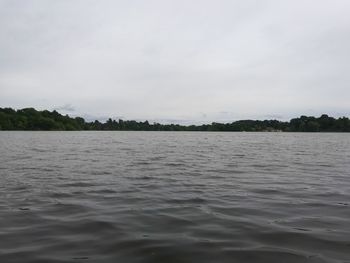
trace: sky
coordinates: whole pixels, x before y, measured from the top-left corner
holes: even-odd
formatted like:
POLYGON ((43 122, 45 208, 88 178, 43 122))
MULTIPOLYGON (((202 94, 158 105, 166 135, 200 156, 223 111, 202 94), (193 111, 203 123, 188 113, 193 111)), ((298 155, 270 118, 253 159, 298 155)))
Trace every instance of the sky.
POLYGON ((285 120, 302 115, 320 115, 324 113, 337 117, 350 115, 350 1, 346 0, 200 0, 131 0, 125 1, 109 0, 0 0, 0 107, 48 109, 75 116, 82 116, 88 119, 102 119, 106 117, 179 123, 193 123, 228 122, 240 119, 276 119, 285 120))

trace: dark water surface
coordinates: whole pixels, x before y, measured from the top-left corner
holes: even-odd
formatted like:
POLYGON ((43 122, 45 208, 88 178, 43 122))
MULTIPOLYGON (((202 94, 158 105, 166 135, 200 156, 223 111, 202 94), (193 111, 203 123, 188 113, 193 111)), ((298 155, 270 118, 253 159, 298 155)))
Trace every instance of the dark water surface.
POLYGON ((23 262, 257 262, 350 262, 350 134, 238 133, 134 132, 0 132, 0 263, 23 262))

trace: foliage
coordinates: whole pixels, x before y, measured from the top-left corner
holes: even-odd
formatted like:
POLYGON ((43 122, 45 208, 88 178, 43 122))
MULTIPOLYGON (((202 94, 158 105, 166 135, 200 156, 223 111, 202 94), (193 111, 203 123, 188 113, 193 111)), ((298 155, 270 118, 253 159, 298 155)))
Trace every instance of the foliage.
POLYGON ((0 130, 123 130, 146 131, 239 131, 278 131, 301 132, 350 132, 350 120, 346 117, 336 119, 325 114, 318 118, 303 116, 290 120, 290 122, 283 122, 276 120, 242 120, 230 123, 217 123, 185 126, 176 124, 163 124, 155 123, 151 124, 147 121, 139 122, 132 120, 114 120, 110 118, 106 122, 102 123, 97 120, 93 122, 87 122, 81 117, 72 118, 67 115, 62 115, 56 111, 38 111, 33 108, 28 108, 16 110, 9 108, 0 108, 0 130))

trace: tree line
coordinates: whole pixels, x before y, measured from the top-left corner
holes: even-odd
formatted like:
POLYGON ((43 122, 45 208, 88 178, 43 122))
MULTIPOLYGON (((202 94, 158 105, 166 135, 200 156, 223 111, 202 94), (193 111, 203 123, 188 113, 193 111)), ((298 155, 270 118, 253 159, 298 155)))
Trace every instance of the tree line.
POLYGON ((132 120, 114 120, 110 118, 105 122, 101 122, 97 120, 90 122, 85 121, 83 118, 79 117, 74 118, 67 115, 63 115, 55 111, 39 111, 32 108, 27 108, 16 110, 9 108, 0 108, 0 130, 56 130, 60 131, 89 130, 121 130, 144 131, 245 131, 249 132, 260 131, 308 132, 350 132, 350 121, 348 117, 334 118, 324 114, 320 117, 304 116, 292 119, 288 122, 273 120, 241 120, 230 123, 218 123, 214 122, 210 124, 196 125, 163 124, 157 123, 150 124, 148 121, 140 122, 132 120))

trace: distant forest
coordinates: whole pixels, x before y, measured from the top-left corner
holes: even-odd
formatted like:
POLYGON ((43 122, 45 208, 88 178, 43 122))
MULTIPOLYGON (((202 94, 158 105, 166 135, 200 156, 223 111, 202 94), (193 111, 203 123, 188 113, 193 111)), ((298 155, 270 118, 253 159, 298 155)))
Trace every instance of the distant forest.
POLYGON ((98 121, 86 122, 83 118, 79 117, 72 118, 67 115, 62 115, 56 111, 38 111, 33 108, 28 108, 17 110, 9 108, 0 108, 0 130, 56 130, 60 131, 85 130, 121 130, 144 131, 245 131, 249 132, 260 131, 308 132, 350 132, 350 120, 346 117, 336 119, 325 114, 319 117, 300 116, 302 117, 292 119, 288 122, 284 122, 276 120, 242 120, 229 123, 218 123, 214 122, 210 124, 196 125, 191 125, 187 126, 175 124, 164 124, 154 123, 150 124, 148 121, 140 122, 132 120, 115 120, 109 119, 103 123, 98 121))

